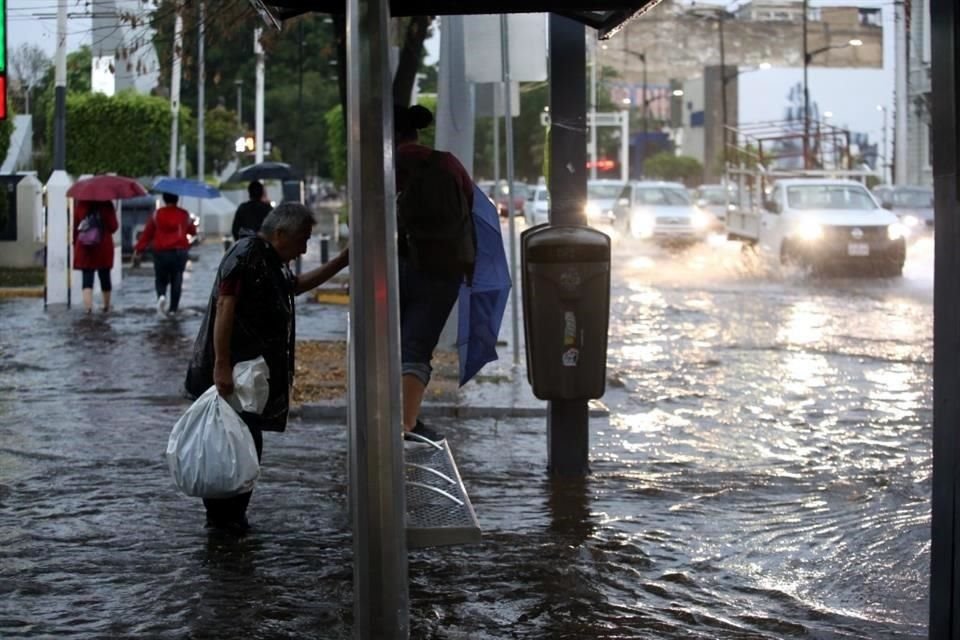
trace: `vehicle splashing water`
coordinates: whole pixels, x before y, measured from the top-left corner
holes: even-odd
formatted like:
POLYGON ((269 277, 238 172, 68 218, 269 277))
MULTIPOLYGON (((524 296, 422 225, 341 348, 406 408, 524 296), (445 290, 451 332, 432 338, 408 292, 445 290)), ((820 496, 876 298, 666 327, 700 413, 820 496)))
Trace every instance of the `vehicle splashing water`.
MULTIPOLYGON (((554 481, 546 473, 546 430, 543 418, 442 420, 485 534, 481 545, 421 550, 410 554, 411 638, 641 638, 645 639, 922 638, 926 636, 931 478, 932 368, 932 243, 912 243, 903 279, 817 279, 740 255, 738 244, 718 242, 667 252, 633 241, 617 241, 614 254, 606 403, 611 417, 591 421, 591 475, 583 480, 554 481)), ((352 631, 352 553, 346 484, 347 433, 341 421, 292 421, 286 434, 266 434, 263 475, 250 507, 254 533, 240 540, 207 535, 199 503, 175 493, 162 456, 171 425, 188 404, 178 390, 220 250, 201 247, 184 288, 183 317, 174 321, 153 315, 151 278, 145 273, 125 279, 115 314, 85 319, 80 312, 43 311, 38 300, 0 300, 0 413, 7 435, 0 449, 0 593, 6 605, 0 621, 1 637, 350 638, 352 631)), ((321 339, 345 331, 343 311, 304 304, 297 329, 321 339)))

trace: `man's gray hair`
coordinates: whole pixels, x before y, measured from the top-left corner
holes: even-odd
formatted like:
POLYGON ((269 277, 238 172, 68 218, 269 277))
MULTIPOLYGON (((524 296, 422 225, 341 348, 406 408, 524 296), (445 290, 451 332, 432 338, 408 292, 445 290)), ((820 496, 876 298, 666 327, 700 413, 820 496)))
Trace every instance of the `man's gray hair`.
POLYGON ((272 210, 266 217, 261 226, 261 231, 266 237, 270 237, 277 231, 284 231, 288 233, 295 233, 307 226, 311 227, 315 225, 316 221, 310 209, 302 204, 295 202, 283 202, 272 210))

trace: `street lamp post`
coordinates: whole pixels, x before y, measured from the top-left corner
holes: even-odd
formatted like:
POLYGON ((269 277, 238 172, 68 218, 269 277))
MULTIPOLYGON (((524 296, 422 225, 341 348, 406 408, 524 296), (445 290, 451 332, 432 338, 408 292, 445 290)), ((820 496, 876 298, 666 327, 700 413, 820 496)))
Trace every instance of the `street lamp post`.
POLYGON ((888 182, 887 177, 887 166, 888 162, 887 149, 887 108, 883 105, 878 105, 876 109, 882 112, 882 137, 880 159, 880 164, 882 180, 884 183, 888 182))
POLYGON ((862 46, 863 42, 858 39, 851 39, 846 43, 838 45, 828 45, 808 52, 807 28, 808 18, 808 0, 803 0, 802 27, 803 62, 803 135, 802 144, 804 169, 810 169, 810 144, 809 140, 810 130, 810 113, 808 79, 808 68, 813 57, 818 54, 833 49, 862 46))
POLYGON ((243 130, 242 117, 242 91, 243 83, 242 79, 238 78, 234 82, 236 89, 237 111, 238 123, 239 127, 243 130))

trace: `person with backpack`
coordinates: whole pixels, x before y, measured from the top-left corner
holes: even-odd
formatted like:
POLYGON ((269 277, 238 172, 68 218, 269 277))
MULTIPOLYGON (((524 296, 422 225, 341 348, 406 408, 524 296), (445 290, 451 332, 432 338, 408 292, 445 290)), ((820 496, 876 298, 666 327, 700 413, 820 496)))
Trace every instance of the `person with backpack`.
POLYGON ((162 197, 165 206, 158 208, 148 220, 135 246, 132 261, 134 265, 139 263, 140 257, 148 245, 152 245, 155 281, 155 288, 157 296, 157 310, 160 315, 177 314, 181 297, 183 276, 188 259, 188 250, 190 246, 190 236, 197 235, 197 229, 188 211, 178 206, 178 195, 163 192, 162 197), (168 287, 170 291, 169 306, 166 295, 168 287))
POLYGON ((115 210, 110 201, 91 201, 77 200, 74 205, 73 226, 73 268, 82 272, 82 298, 86 313, 92 313, 93 305, 93 290, 95 273, 99 278, 101 287, 103 311, 110 312, 112 286, 110 273, 114 263, 114 246, 112 235, 118 229, 119 225, 115 210))
POLYGON ((397 200, 402 383, 402 421, 405 439, 415 441, 425 439, 437 442, 445 438, 419 419, 421 404, 432 373, 431 360, 448 317, 458 297, 461 284, 471 279, 476 258, 476 239, 472 215, 474 186, 470 175, 453 154, 434 150, 418 142, 418 131, 432 124, 434 115, 425 107, 414 105, 410 107, 396 107, 394 113, 397 200))

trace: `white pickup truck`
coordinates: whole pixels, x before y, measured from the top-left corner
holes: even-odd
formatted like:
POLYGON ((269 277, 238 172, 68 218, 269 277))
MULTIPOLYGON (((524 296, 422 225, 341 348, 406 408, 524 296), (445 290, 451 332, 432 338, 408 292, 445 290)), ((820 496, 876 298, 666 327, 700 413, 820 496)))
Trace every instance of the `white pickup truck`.
POLYGON ((842 179, 787 178, 777 180, 759 207, 738 207, 727 215, 727 232, 730 239, 742 241, 757 248, 763 253, 777 257, 784 264, 796 264, 816 271, 866 269, 878 275, 890 277, 902 274, 905 252, 907 230, 893 213, 881 207, 868 190, 859 182, 842 179))

